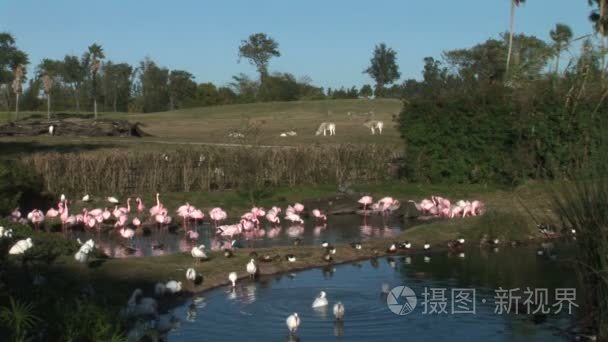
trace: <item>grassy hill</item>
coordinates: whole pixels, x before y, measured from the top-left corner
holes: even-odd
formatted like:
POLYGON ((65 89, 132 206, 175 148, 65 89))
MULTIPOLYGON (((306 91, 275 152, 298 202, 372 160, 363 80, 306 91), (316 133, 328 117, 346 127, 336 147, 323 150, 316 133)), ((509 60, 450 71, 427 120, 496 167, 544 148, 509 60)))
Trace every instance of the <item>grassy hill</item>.
MULTIPOLYGON (((380 99, 374 100, 358 99, 356 100, 333 100, 261 103, 195 108, 166 112, 139 114, 111 113, 102 113, 101 118, 125 118, 133 122, 140 122, 146 132, 151 133, 153 137, 138 139, 58 137, 14 138, 0 138, 0 141, 54 143, 80 143, 84 142, 95 143, 100 142, 114 144, 130 141, 165 143, 209 143, 234 144, 291 145, 318 143, 389 143, 402 144, 398 132, 394 127, 393 116, 399 113, 402 105, 398 99, 380 99), (374 111, 373 119, 385 121, 385 129, 382 136, 372 136, 370 130, 362 122, 373 117, 366 115, 356 115, 374 111), (336 123, 336 137, 315 136, 315 132, 319 124, 324 121, 330 121, 336 123), (292 130, 298 133, 296 137, 280 137, 280 133, 292 130), (230 131, 239 131, 245 134, 244 138, 229 137, 230 131), (348 112, 356 113, 349 116, 348 112)), ((7 122, 12 113, 1 113, 0 120, 7 122)), ((33 114, 24 112, 21 117, 33 114)))

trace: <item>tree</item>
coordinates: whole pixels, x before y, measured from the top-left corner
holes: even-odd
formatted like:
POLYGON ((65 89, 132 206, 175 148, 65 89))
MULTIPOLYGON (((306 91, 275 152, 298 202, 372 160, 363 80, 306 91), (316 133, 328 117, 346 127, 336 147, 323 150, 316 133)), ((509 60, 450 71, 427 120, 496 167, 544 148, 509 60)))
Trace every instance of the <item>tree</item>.
POLYGON ((105 95, 111 102, 114 113, 120 108, 121 111, 127 111, 129 100, 131 93, 132 79, 133 69, 131 65, 124 63, 114 64, 111 60, 105 63, 103 70, 103 76, 104 84, 106 84, 107 92, 105 95))
POLYGON ((173 110, 177 107, 181 107, 182 102, 188 99, 194 98, 196 93, 197 87, 196 83, 193 81, 194 77, 193 75, 185 71, 181 70, 172 70, 169 75, 169 110, 173 110))
POLYGON ((278 49, 280 45, 275 40, 264 33, 256 33, 249 36, 247 40, 242 40, 239 49, 239 59, 244 58, 249 59, 250 63, 255 66, 260 75, 260 81, 263 82, 266 75, 268 75, 268 66, 269 60, 273 57, 280 57, 281 55, 278 49))
POLYGON ((95 43, 88 47, 88 53, 90 57, 90 68, 92 84, 91 94, 93 98, 94 110, 94 117, 97 121, 97 74, 101 66, 101 59, 105 59, 103 48, 99 45, 95 43))
POLYGON ((80 91, 83 83, 86 77, 88 60, 84 58, 81 61, 77 56, 71 55, 66 55, 63 60, 62 67, 60 73, 62 78, 64 82, 71 85, 72 91, 74 98, 77 112, 80 112, 80 91))
POLYGON ((363 72, 368 74, 376 83, 376 96, 379 96, 384 86, 390 84, 399 79, 400 75, 398 66, 396 62, 396 57, 397 53, 392 48, 388 48, 385 43, 381 43, 375 46, 373 56, 370 61, 370 66, 363 72))
POLYGON ((372 87, 368 84, 366 84, 362 86, 359 92, 361 96, 370 98, 373 94, 373 91, 372 87))
MULTIPOLYGON (((18 106, 19 98, 22 93, 22 84, 25 79, 25 67, 29 62, 27 54, 17 48, 15 39, 10 33, 0 32, 0 87, 10 84, 15 94, 16 103, 15 106, 16 115, 18 115, 18 106)), ((7 87, 7 96, 8 92, 9 87, 7 87)))
POLYGON ((555 51, 556 64, 555 65, 555 74, 559 73, 559 65, 561 54, 561 52, 567 49, 570 43, 573 36, 573 32, 567 24, 557 23, 554 29, 550 31, 550 36, 553 41, 553 48, 555 51))
POLYGON ((39 76, 42 81, 43 89, 47 99, 47 119, 50 120, 51 97, 51 93, 58 71, 60 68, 60 62, 49 59, 43 59, 39 67, 39 76))
POLYGON ((514 28, 515 16, 516 8, 520 6, 523 3, 525 3, 525 0, 510 0, 511 2, 510 22, 509 37, 509 41, 507 57, 506 64, 506 72, 508 72, 509 71, 511 55, 512 51, 513 41, 514 28))
POLYGON ((10 62, 13 73, 13 79, 12 88, 15 94, 15 120, 19 119, 18 118, 19 110, 19 100, 21 95, 23 91, 22 84, 24 80, 25 76, 25 67, 29 62, 27 54, 23 52, 18 50, 13 55, 12 61, 10 62))
POLYGON ((145 58, 141 63, 137 71, 139 75, 138 85, 137 86, 140 92, 141 110, 145 112, 155 112, 167 110, 169 102, 169 91, 168 87, 169 83, 169 69, 159 67, 156 63, 149 58, 145 58))
POLYGON ((248 103, 255 102, 257 93, 260 87, 259 82, 253 80, 245 74, 241 73, 232 77, 234 81, 230 83, 231 89, 237 94, 239 103, 248 103))
POLYGON ((595 31, 599 33, 601 42, 602 52, 602 64, 601 62, 602 78, 604 75, 604 68, 606 67, 605 60, 606 48, 607 48, 605 39, 608 39, 608 0, 588 0, 589 5, 594 5, 598 7, 592 11, 589 17, 594 26, 595 31))

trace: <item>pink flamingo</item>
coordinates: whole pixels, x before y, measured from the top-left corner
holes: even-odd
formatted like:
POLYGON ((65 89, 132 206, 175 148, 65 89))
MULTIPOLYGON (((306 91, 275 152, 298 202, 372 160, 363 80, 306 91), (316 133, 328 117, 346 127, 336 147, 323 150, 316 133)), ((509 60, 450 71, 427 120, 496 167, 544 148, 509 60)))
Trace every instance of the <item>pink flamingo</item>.
POLYGON ((295 203, 293 207, 294 211, 299 214, 303 212, 304 210, 304 205, 300 203, 295 203))
POLYGON ((219 234, 220 236, 231 237, 231 239, 234 235, 238 235, 242 232, 242 228, 240 224, 235 224, 231 225, 225 225, 217 227, 216 232, 216 234, 219 234))
POLYGON ((197 221, 202 221, 204 217, 204 213, 199 209, 196 209, 191 212, 190 216, 195 222, 195 224, 199 222, 197 221))
POLYGON ((318 209, 313 209, 312 213, 315 218, 320 221, 326 221, 327 219, 326 215, 322 214, 320 210, 318 209))
POLYGON ((116 220, 114 228, 124 228, 128 220, 128 216, 126 215, 122 215, 120 217, 119 215, 117 222, 116 220))
POLYGON ((141 224, 141 220, 137 217, 136 217, 132 219, 132 225, 137 229, 139 228, 141 224))
POLYGON ((46 217, 51 218, 55 218, 59 216, 59 211, 53 208, 51 208, 47 211, 46 216, 46 217))
POLYGON ((193 241, 197 241, 199 237, 199 233, 198 232, 193 230, 189 230, 186 234, 187 238, 193 241))
POLYGON ((40 210, 36 209, 33 209, 27 216, 28 220, 30 220, 34 225, 36 230, 37 229, 38 229, 40 224, 44 222, 45 217, 44 213, 40 210))
POLYGON ((98 208, 94 209, 93 209, 88 212, 89 215, 94 216, 98 216, 102 215, 103 211, 102 209, 98 208))
POLYGON ((266 217, 267 221, 274 224, 280 224, 280 220, 277 213, 276 212, 271 210, 271 211, 268 212, 265 217, 266 217))
POLYGON ((241 219, 240 224, 242 229, 246 231, 250 231, 255 228, 255 224, 251 221, 245 219, 241 219))
POLYGON ((112 214, 111 213, 106 207, 102 213, 102 217, 104 221, 106 221, 110 219, 112 214))
POLYGON ((19 209, 19 207, 16 207, 11 213, 11 217, 13 221, 16 221, 20 219, 22 215, 19 209))
POLYGON ((60 219, 62 223, 62 230, 65 230, 65 226, 70 222, 68 222, 69 216, 69 211, 68 204, 67 200, 65 200, 63 206, 63 211, 60 216, 60 219))
POLYGON ((188 219, 190 216, 191 211, 194 210, 192 206, 187 202, 186 204, 179 207, 176 211, 177 214, 183 218, 183 223, 185 227, 187 224, 188 219))
POLYGON ((304 222, 299 215, 298 215, 294 213, 287 213, 285 217, 285 219, 293 223, 298 223, 303 224, 304 222))
POLYGON ((143 202, 140 197, 138 197, 136 198, 137 206, 137 210, 140 215, 142 214, 145 209, 143 202))
POLYGON ((127 207, 122 207, 118 208, 117 206, 117 210, 122 211, 124 215, 128 215, 129 214, 131 209, 130 204, 130 202, 131 198, 127 198, 127 207))
POLYGON ((156 193, 156 205, 150 208, 149 210, 150 216, 154 217, 155 216, 164 208, 162 203, 160 202, 159 198, 160 194, 158 193, 156 193))
POLYGON ((131 240, 134 236, 135 235, 135 231, 133 229, 122 227, 119 231, 120 234, 123 238, 131 240))
POLYGON ((364 215, 367 215, 367 206, 368 206, 373 203, 373 198, 370 196, 366 196, 368 195, 361 197, 357 202, 363 205, 364 215))
POLYGON ((218 207, 217 207, 210 210, 209 215, 210 219, 214 221, 214 222, 216 226, 218 222, 223 220, 227 218, 227 215, 225 211, 218 207))

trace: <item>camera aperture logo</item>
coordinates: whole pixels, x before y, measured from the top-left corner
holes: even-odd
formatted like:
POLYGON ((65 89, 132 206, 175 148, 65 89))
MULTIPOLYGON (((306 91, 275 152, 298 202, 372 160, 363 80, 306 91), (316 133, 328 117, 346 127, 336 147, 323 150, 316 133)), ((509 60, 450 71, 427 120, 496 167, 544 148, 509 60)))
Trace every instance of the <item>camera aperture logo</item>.
POLYGON ((412 312, 415 308, 417 304, 417 299, 416 295, 412 289, 406 286, 399 286, 394 288, 388 293, 387 298, 387 305, 390 310, 394 313, 398 315, 406 315, 412 312))

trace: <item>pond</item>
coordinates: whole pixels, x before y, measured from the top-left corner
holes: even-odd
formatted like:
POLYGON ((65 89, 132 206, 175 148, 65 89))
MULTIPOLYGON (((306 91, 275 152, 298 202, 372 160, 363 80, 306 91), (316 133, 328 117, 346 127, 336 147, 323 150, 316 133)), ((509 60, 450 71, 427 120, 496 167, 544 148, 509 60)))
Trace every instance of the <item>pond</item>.
MULTIPOLYGON (((420 221, 404 221, 394 217, 371 216, 364 219, 357 215, 335 215, 330 217, 327 223, 320 225, 316 224, 312 219, 306 221, 304 225, 282 226, 272 227, 268 226, 259 230, 260 234, 235 237, 239 245, 246 247, 264 247, 292 245, 296 239, 303 245, 317 245, 324 241, 335 244, 344 243, 380 237, 389 238, 397 235, 404 229, 420 223, 420 221)), ((161 230, 154 228, 136 233, 135 237, 130 241, 124 239, 114 230, 102 232, 76 231, 72 232, 72 238, 79 238, 83 241, 93 237, 99 249, 110 257, 155 256, 172 254, 190 251, 193 246, 203 244, 209 249, 217 250, 222 246, 230 243, 229 239, 219 239, 215 233, 215 229, 211 224, 205 223, 192 227, 200 234, 197 241, 188 240, 182 227, 165 228, 161 230)))
POLYGON ((218 341, 271 341, 290 340, 325 341, 521 341, 566 341, 570 339, 565 332, 575 319, 576 307, 572 307, 572 314, 564 301, 559 313, 555 293, 556 289, 575 289, 575 277, 568 261, 567 248, 543 252, 544 256, 538 256, 536 247, 521 247, 497 251, 474 249, 466 250, 465 257, 447 254, 419 255, 380 259, 304 271, 296 273, 263 278, 255 282, 240 282, 234 291, 229 287, 218 288, 192 299, 184 305, 174 309, 170 314, 178 321, 168 335, 168 341, 199 341, 203 339, 218 341), (385 293, 382 288, 391 289, 399 286, 408 286, 415 294, 418 303, 408 315, 399 315, 392 312, 387 305, 387 297, 397 293, 397 302, 390 303, 404 309, 405 297, 399 297, 400 290, 385 293), (293 312, 297 312, 302 321, 296 336, 290 336, 284 321, 293 312), (325 310, 312 309, 311 304, 321 289, 326 292, 329 303, 325 310), (331 309, 338 300, 344 304, 346 313, 343 322, 336 323, 331 309), (534 292, 548 294, 547 305, 543 308, 543 296, 539 295, 531 300, 529 311, 524 302, 527 296, 524 292, 528 287, 534 292), (500 288, 512 291, 510 313, 502 303, 500 288), (466 290, 475 303, 474 314, 470 302, 454 301, 463 292, 457 288, 466 290), (547 314, 531 314, 538 308, 550 310, 547 314), (445 302, 445 313, 441 308, 445 302), (461 310, 469 313, 456 313, 461 310), (499 306, 503 312, 496 311, 499 306))

